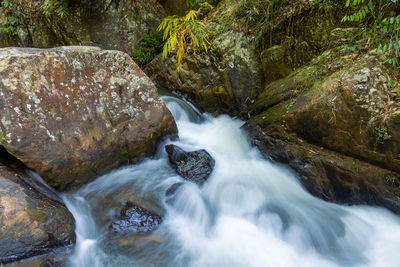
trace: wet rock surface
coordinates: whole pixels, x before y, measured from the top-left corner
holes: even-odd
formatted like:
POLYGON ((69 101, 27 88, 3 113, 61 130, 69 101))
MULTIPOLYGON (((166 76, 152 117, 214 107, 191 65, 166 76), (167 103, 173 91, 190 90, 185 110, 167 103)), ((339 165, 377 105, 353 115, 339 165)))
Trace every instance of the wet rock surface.
POLYGON ((5 166, 0 164, 0 265, 39 255, 50 253, 61 248, 72 246, 75 241, 75 224, 72 216, 65 207, 59 203, 47 198, 28 185, 21 181, 22 172, 14 171, 5 166))
POLYGON ((154 152, 157 143, 165 136, 176 132, 176 125, 172 116, 158 95, 156 87, 126 53, 115 51, 106 51, 93 47, 62 47, 51 49, 36 49, 12 48, 0 49, 0 145, 30 168, 38 172, 48 184, 59 190, 74 188, 91 180, 103 173, 124 164, 137 162, 154 152))
MULTIPOLYGON (((168 154, 170 164, 174 167, 177 173, 184 178, 190 181, 197 183, 198 185, 202 185, 211 174, 215 165, 215 160, 211 156, 206 150, 200 150, 189 152, 187 152, 175 145, 166 145, 165 148, 168 154)), ((168 190, 167 194, 173 194, 179 186, 181 184, 175 184, 177 185, 170 188, 172 191, 168 190)))
POLYGON ((400 161, 398 132, 400 105, 396 94, 387 87, 387 83, 396 76, 381 64, 380 54, 372 51, 362 55, 338 47, 323 53, 308 65, 295 71, 286 77, 268 85, 246 112, 251 115, 245 127, 250 133, 254 142, 266 157, 289 164, 296 172, 307 189, 316 196, 331 201, 349 204, 366 204, 383 206, 400 214, 400 204, 399 171, 400 161))
POLYGON ((73 250, 68 249, 70 250, 58 251, 42 257, 35 257, 32 259, 28 259, 17 262, 7 265, 7 267, 64 267, 68 265, 68 257, 69 253, 73 250))
POLYGON ((257 146, 265 157, 288 165, 296 174, 302 184, 311 194, 324 200, 341 204, 353 205, 358 204, 384 207, 400 215, 400 185, 397 180, 398 174, 394 172, 335 152, 322 147, 317 146, 306 143, 297 143, 269 136, 267 133, 257 126, 247 126, 245 127, 251 131, 250 137, 254 145, 257 146))
POLYGON ((113 233, 122 234, 142 234, 149 233, 157 229, 162 222, 162 218, 154 213, 142 207, 138 206, 131 202, 124 203, 124 205, 119 215, 117 215, 115 220, 110 224, 110 229, 113 233))

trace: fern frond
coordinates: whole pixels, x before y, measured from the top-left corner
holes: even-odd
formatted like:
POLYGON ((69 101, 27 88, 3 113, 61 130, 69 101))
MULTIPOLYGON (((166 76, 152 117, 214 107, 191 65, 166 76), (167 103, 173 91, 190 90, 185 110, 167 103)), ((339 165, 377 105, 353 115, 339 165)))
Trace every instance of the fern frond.
POLYGON ((176 47, 177 70, 181 70, 181 64, 187 49, 186 49, 189 44, 194 52, 198 49, 202 49, 207 53, 208 49, 207 44, 209 44, 208 36, 205 29, 205 24, 198 19, 199 16, 213 8, 209 3, 205 2, 199 5, 199 9, 188 11, 186 15, 182 17, 177 17, 176 15, 167 17, 162 21, 158 27, 158 31, 163 31, 163 40, 166 40, 163 49, 162 57, 165 59, 176 47))

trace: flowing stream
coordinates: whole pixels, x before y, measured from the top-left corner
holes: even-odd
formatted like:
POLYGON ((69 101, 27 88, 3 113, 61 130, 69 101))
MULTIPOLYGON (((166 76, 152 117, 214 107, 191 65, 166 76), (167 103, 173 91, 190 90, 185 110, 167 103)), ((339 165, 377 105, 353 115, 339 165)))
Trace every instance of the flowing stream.
POLYGON ((125 167, 102 176, 81 189, 75 195, 65 195, 64 200, 76 220, 77 243, 73 253, 69 258, 69 266, 208 266, 212 267, 255 266, 317 266, 380 266, 385 267, 400 266, 400 218, 384 209, 365 206, 346 207, 325 202, 308 194, 290 171, 263 158, 259 152, 248 143, 246 133, 240 129, 244 122, 224 115, 214 118, 206 114, 201 114, 191 105, 174 97, 164 96, 164 100, 176 120, 179 131, 179 140, 167 140, 160 145, 156 156, 137 165, 125 167), (163 215, 163 223, 151 235, 115 237, 109 233, 109 226, 112 219, 119 210, 121 200, 134 199, 137 204, 163 215), (188 151, 206 149, 216 161, 215 169, 205 184, 200 188, 178 176, 169 165, 164 146, 171 142, 188 151), (165 192, 176 182, 184 182, 173 195, 166 198, 165 192))

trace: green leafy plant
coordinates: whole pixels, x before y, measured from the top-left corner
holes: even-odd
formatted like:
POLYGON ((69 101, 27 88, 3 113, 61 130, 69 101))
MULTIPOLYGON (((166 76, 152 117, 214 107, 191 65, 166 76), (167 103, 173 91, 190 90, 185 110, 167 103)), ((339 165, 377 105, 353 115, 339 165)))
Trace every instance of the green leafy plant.
POLYGON ((182 63, 182 59, 187 51, 187 47, 190 46, 195 54, 198 51, 207 53, 209 42, 207 33, 203 22, 199 18, 213 8, 209 3, 205 2, 200 4, 199 9, 188 11, 186 15, 182 17, 179 17, 175 15, 169 16, 162 21, 158 28, 159 31, 163 31, 163 39, 165 43, 163 47, 163 58, 165 58, 176 49, 177 69, 180 70, 182 63))
POLYGON ((354 45, 350 46, 346 44, 342 45, 343 52, 344 51, 353 51, 353 52, 357 50, 357 45, 354 45))
POLYGON ((348 22, 356 24, 363 29, 363 35, 368 37, 368 40, 372 41, 377 47, 378 51, 382 51, 385 56, 384 62, 396 66, 400 64, 400 23, 399 4, 400 0, 347 0, 345 6, 353 11, 351 13, 344 16, 342 20, 344 22, 348 22))
POLYGON ((389 89, 393 89, 397 87, 398 83, 398 81, 396 80, 392 80, 387 83, 387 88, 389 89))
POLYGON ((21 19, 22 15, 23 15, 21 6, 17 3, 13 1, 3 0, 2 0, 0 6, 0 30, 5 36, 12 37, 18 35, 17 29, 20 24, 22 23, 21 19))
POLYGON ((378 139, 381 143, 385 143, 384 142, 391 139, 392 137, 393 136, 389 134, 388 131, 387 127, 376 127, 375 130, 377 131, 378 137, 378 139))
POLYGON ((377 27, 380 32, 379 39, 377 40, 378 46, 378 50, 381 50, 384 54, 387 50, 388 54, 386 58, 386 62, 390 64, 395 66, 399 64, 400 56, 400 15, 396 15, 398 16, 384 18, 381 22, 377 27))
POLYGON ((244 17, 246 20, 246 28, 259 27, 266 22, 268 22, 272 15, 276 15, 280 10, 280 8, 286 0, 241 0, 240 4, 241 8, 237 13, 236 16, 240 18, 240 17, 244 17))
POLYGON ((160 31, 152 30, 151 32, 145 35, 144 35, 139 44, 139 48, 137 49, 132 50, 132 56, 134 60, 138 63, 138 65, 142 67, 149 63, 153 58, 163 50, 163 46, 164 44, 163 39, 163 35, 160 31))
POLYGON ((45 16, 50 17, 54 15, 58 16, 60 18, 65 18, 68 14, 68 1, 60 0, 45 0, 43 4, 40 7, 40 9, 45 16))
POLYGON ((355 11, 355 12, 349 15, 345 15, 342 20, 345 22, 347 21, 356 22, 362 21, 369 14, 374 10, 374 5, 372 0, 347 0, 345 6, 349 8, 352 2, 352 6, 356 6, 358 7, 355 11))
POLYGON ((43 3, 39 6, 32 2, 32 0, 0 0, 0 31, 3 35, 7 41, 14 39, 18 36, 18 30, 24 27, 26 32, 26 29, 30 27, 30 21, 34 18, 38 17, 43 16, 51 18, 55 16, 61 18, 65 18, 68 14, 67 10, 69 1, 67 0, 44 0, 39 2, 43 3))
POLYGON ((395 177, 397 176, 392 175, 390 176, 388 176, 384 179, 386 179, 386 183, 392 186, 396 186, 400 187, 400 182, 399 178, 395 177))

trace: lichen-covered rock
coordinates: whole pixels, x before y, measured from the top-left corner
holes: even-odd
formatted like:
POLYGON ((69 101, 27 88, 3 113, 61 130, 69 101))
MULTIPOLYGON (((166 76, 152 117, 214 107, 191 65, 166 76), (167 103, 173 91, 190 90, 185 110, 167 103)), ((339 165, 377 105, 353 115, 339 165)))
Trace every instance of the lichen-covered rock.
MULTIPOLYGON (((178 174, 187 180, 192 181, 200 185, 202 185, 211 174, 215 165, 215 161, 205 149, 188 152, 185 151, 179 147, 171 144, 165 147, 170 163, 175 169, 178 174)), ((173 194, 180 185, 179 183, 174 185, 169 189, 167 190, 166 194, 169 195, 173 194)))
POLYGON ((0 108, 1 116, 0 145, 4 146, 8 152, 36 171, 52 186, 62 190, 85 183, 106 171, 128 162, 137 162, 152 153, 158 141, 166 135, 176 133, 176 126, 172 116, 158 95, 157 90, 149 79, 132 60, 129 56, 122 52, 114 51, 106 51, 92 47, 61 47, 53 49, 18 49, 14 48, 0 49, 0 108))
POLYGON ((17 173, 9 169, 4 166, 0 166, 0 265, 25 258, 50 252, 56 248, 70 246, 74 243, 75 239, 74 230, 75 226, 73 217, 64 206, 47 198, 22 182, 19 177, 22 173, 17 173))
POLYGON ((42 0, 35 0, 31 1, 20 1, 14 4, 20 7, 18 12, 16 9, 12 16, 22 16, 18 19, 25 21, 22 23, 13 25, 18 35, 7 36, 5 32, 0 32, 0 47, 13 46, 17 46, 47 48, 63 45, 93 45, 102 47, 104 49, 115 49, 130 53, 137 48, 143 35, 156 28, 166 14, 162 6, 155 0, 139 0, 129 1, 125 0, 119 1, 97 0, 68 1, 67 10, 67 14, 61 18, 55 11, 51 12, 47 15, 44 14, 44 9, 40 6, 46 1, 42 0))
POLYGON ((308 189, 317 195, 326 199, 352 203, 365 203, 385 206, 400 213, 400 194, 398 186, 400 174, 399 125, 400 100, 393 89, 388 87, 389 82, 397 76, 382 65, 379 54, 374 51, 360 55, 342 48, 329 50, 313 60, 311 64, 292 73, 285 78, 268 85, 246 112, 251 117, 246 127, 252 134, 257 144, 265 154, 286 162, 296 169, 308 189))

